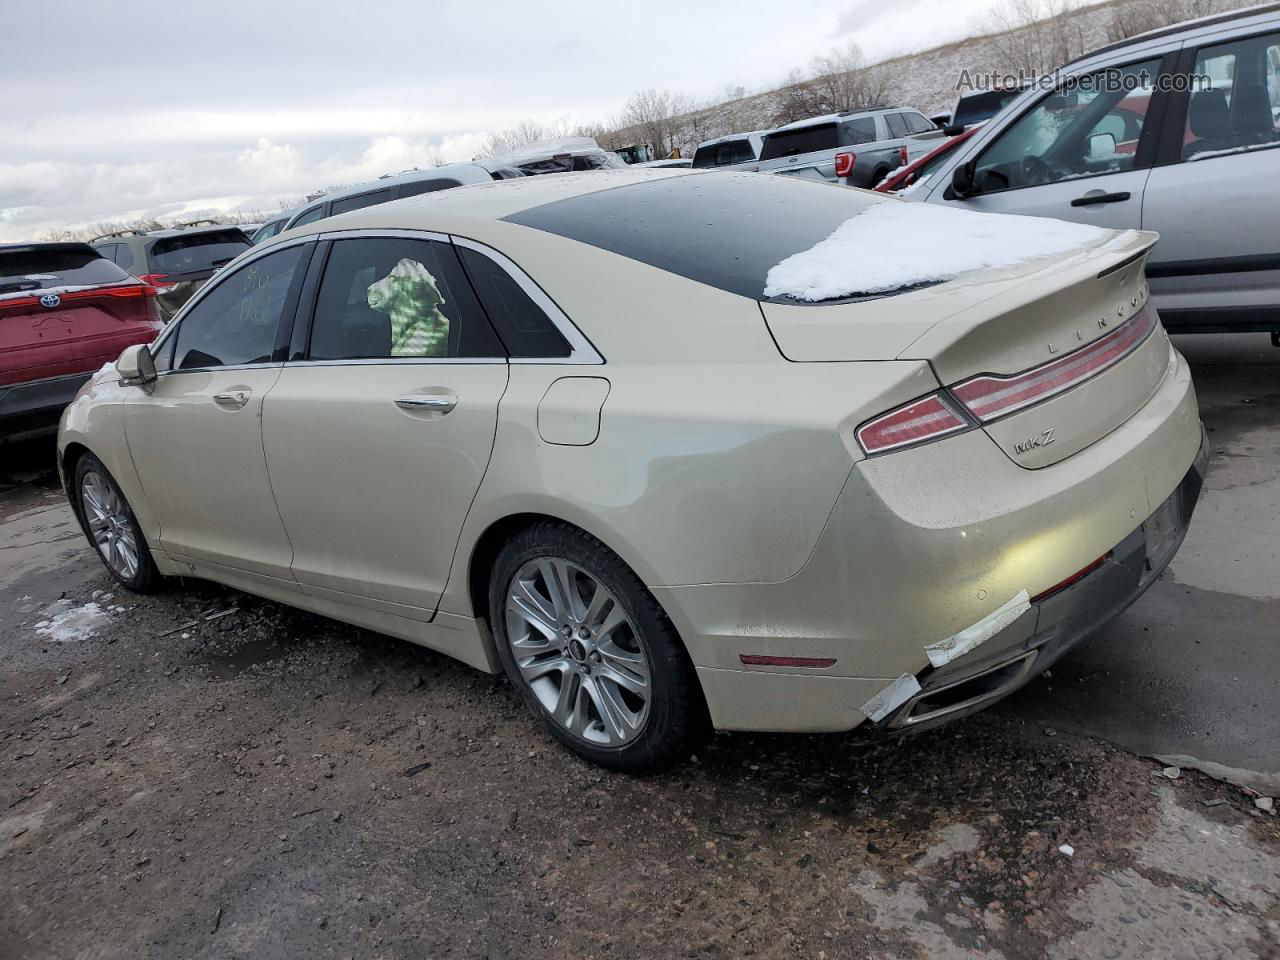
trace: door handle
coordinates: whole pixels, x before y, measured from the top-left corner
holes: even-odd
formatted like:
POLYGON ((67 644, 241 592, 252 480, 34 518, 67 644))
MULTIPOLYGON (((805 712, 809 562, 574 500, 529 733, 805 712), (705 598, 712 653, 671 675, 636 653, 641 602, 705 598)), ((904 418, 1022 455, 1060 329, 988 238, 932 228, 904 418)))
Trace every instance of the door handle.
POLYGON ((243 407, 249 399, 250 395, 250 391, 246 390, 236 390, 215 394, 212 398, 218 404, 235 407, 243 407))
POLYGON ((1121 202, 1129 200, 1131 196, 1129 191, 1109 193, 1098 191, 1092 191, 1080 197, 1073 199, 1070 204, 1074 207, 1121 202))
POLYGON ((411 411, 426 411, 446 414, 455 408, 457 401, 457 397, 451 394, 417 394, 397 398, 394 402, 399 408, 411 411))

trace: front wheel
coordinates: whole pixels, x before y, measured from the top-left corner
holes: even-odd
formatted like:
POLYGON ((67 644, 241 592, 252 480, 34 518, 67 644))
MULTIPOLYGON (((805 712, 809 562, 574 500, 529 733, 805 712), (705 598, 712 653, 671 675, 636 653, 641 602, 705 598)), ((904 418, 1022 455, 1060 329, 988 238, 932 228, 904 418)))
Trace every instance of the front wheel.
POLYGON ((161 578, 133 512, 120 489, 100 460, 91 454, 84 454, 76 464, 73 486, 76 508, 87 536, 112 576, 126 588, 136 592, 149 592, 159 585, 161 578))
POLYGON ((547 522, 522 531, 499 553, 490 582, 490 620, 503 670, 550 733, 580 756, 606 767, 625 772, 651 772, 668 766, 687 756, 704 724, 704 711, 693 671, 676 631, 634 572, 598 540, 566 524, 547 522))

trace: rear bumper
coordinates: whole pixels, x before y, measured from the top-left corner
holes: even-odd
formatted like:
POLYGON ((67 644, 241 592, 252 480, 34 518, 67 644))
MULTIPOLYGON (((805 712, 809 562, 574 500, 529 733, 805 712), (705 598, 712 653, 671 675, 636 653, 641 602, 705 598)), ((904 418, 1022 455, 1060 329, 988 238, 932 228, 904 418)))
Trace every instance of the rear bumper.
MULTIPOLYGON (((848 730, 867 720, 861 708, 896 679, 908 674, 935 688, 947 679, 966 678, 1036 647, 1038 668, 1134 600, 1151 580, 1133 572, 1145 548, 1144 521, 1174 496, 1185 527, 1203 471, 1203 433, 1187 364, 1171 349, 1167 374, 1148 402, 1113 432, 1064 460, 1034 471, 1015 465, 982 430, 857 464, 803 570, 784 581, 656 587, 652 589, 686 642, 717 728, 814 732, 848 730), (933 670, 928 649, 984 621, 1013 597, 1041 595, 1106 554, 1110 558, 1088 578, 1026 610, 975 648, 933 670), (829 667, 743 665, 742 654, 833 659, 829 667), (1115 596, 1080 612, 1067 609, 1086 583, 1115 596)), ((1167 565, 1176 541, 1166 556, 1152 558, 1156 567, 1167 565)))
POLYGON ((1034 604, 1026 616, 1035 618, 1030 634, 1010 646, 1000 643, 1000 636, 992 639, 998 652, 958 662, 936 670, 929 667, 917 677, 921 690, 866 732, 905 733, 921 731, 981 710, 1029 682, 1079 643, 1099 630, 1133 604, 1163 573, 1182 544, 1207 473, 1208 459, 1207 435, 1202 430, 1200 447, 1194 462, 1172 494, 1154 513, 1110 552, 1100 567, 1080 580, 1034 604), (1162 533, 1152 519, 1158 517, 1173 524, 1174 536, 1162 533))
POLYGON ((81 373, 0 387, 0 437, 27 435, 45 429, 55 429, 61 410, 72 401, 80 388, 93 374, 93 370, 81 373))

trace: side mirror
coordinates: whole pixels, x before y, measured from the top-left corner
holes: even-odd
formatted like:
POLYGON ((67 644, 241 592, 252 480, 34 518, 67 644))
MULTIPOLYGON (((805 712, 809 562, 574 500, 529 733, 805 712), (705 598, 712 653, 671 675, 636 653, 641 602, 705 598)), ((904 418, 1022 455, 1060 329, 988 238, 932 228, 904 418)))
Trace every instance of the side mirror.
POLYGON ((158 378, 153 357, 147 344, 138 344, 129 347, 124 350, 115 364, 117 370, 122 380, 130 384, 143 385, 152 383, 158 378))
POLYGON ((1110 133, 1099 133, 1091 136, 1088 141, 1088 160, 1093 161, 1103 161, 1115 159, 1117 144, 1114 135, 1110 133))
POLYGON ((958 166, 954 171, 952 178, 951 189, 955 196, 962 198, 967 198, 975 195, 979 192, 974 181, 976 169, 976 158, 958 166))
POLYGON ((966 126, 959 124, 950 123, 941 127, 945 135, 950 136, 956 136, 964 132, 966 126))

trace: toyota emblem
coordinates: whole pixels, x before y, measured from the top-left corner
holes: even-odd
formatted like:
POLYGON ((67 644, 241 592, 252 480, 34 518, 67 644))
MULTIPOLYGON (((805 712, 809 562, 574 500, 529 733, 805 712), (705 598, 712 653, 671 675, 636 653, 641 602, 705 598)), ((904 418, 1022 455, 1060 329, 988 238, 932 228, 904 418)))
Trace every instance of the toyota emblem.
POLYGON ((49 293, 40 297, 40 304, 46 308, 54 308, 60 305, 61 300, 59 295, 53 293, 49 293))

